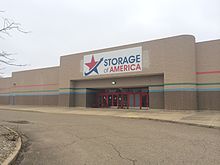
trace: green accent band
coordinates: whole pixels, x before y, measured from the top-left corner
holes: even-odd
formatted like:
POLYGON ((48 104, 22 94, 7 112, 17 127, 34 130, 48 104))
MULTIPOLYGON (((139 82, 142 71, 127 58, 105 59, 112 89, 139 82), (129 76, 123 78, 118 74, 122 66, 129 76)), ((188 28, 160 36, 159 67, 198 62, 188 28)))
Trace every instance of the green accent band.
POLYGON ((13 91, 13 93, 30 93, 43 92, 59 92, 59 90, 32 90, 30 91, 13 91))

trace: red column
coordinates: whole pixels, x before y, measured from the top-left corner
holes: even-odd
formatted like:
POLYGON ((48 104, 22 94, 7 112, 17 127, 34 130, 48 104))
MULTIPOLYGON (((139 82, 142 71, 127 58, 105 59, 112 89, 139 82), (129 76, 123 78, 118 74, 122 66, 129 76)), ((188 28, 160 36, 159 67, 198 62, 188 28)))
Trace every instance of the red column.
POLYGON ((106 95, 106 107, 108 107, 108 95, 106 95))
POLYGON ((112 99, 112 107, 113 105, 113 94, 111 95, 112 99))

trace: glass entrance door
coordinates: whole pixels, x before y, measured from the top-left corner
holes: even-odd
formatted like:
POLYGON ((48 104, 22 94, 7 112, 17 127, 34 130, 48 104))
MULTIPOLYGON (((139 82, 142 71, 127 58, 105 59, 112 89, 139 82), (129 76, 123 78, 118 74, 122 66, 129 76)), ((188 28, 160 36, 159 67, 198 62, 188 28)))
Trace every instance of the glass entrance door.
POLYGON ((117 103, 118 108, 122 108, 123 106, 123 101, 122 100, 123 98, 121 94, 118 94, 118 105, 117 103))
POLYGON ((107 95, 103 95, 103 96, 102 100, 103 98, 102 103, 102 107, 107 107, 108 105, 107 95))
POLYGON ((128 110, 129 106, 128 96, 130 95, 127 94, 119 93, 118 96, 118 105, 117 103, 118 108, 125 109, 123 108, 127 108, 128 110))
POLYGON ((148 109, 149 107, 148 93, 141 93, 141 104, 140 109, 148 109))
POLYGON ((97 107, 104 107, 124 109, 134 108, 135 109, 148 109, 149 105, 149 101, 148 92, 108 92, 104 93, 99 93, 97 96, 97 107))
POLYGON ((112 94, 108 94, 108 107, 111 107, 113 103, 113 99, 112 94))
POLYGON ((118 103, 118 98, 117 94, 113 94, 113 106, 117 107, 118 103))
POLYGON ((128 94, 123 94, 122 97, 123 98, 122 101, 123 107, 121 108, 127 108, 128 110, 129 106, 128 99, 128 94))
POLYGON ((134 94, 130 94, 128 95, 129 101, 129 107, 134 108, 134 94))
POLYGON ((141 108, 140 107, 140 94, 138 93, 136 94, 134 94, 134 107, 137 109, 141 108))

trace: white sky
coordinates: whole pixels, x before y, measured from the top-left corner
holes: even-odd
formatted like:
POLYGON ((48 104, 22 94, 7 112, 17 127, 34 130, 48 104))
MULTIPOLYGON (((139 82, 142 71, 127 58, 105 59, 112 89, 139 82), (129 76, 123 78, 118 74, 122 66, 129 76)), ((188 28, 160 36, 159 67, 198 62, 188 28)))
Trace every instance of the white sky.
MULTIPOLYGON (((6 12, 1 13, 1 17, 6 17, 22 24, 23 29, 32 33, 24 34, 15 31, 11 32, 11 36, 1 35, 4 39, 0 38, 0 51, 6 51, 10 53, 14 53, 18 64, 29 64, 25 67, 15 67, 7 66, 3 71, 5 76, 11 76, 11 72, 22 70, 33 69, 37 68, 55 66, 59 65, 59 57, 66 54, 70 54, 109 47, 167 37, 176 35, 187 34, 191 34, 195 36, 197 42, 207 40, 220 39, 220 0, 0 0, 0 9, 6 12)), ((0 22, 0 27, 2 26, 2 22, 0 22)))

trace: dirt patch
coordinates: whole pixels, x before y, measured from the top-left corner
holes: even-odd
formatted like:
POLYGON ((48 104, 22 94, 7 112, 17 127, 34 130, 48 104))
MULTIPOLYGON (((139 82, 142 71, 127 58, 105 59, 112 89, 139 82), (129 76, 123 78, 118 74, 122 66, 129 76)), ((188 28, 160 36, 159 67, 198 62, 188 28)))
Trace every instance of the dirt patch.
POLYGON ((18 138, 19 138, 17 134, 9 130, 8 130, 2 126, 0 126, 0 164, 6 159, 7 159, 10 154, 13 153, 14 149, 15 149, 18 138))
POLYGON ((9 133, 0 134, 8 141, 17 141, 19 137, 18 135, 13 132, 7 132, 9 133))

